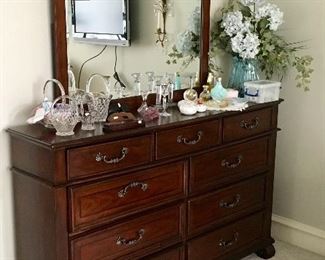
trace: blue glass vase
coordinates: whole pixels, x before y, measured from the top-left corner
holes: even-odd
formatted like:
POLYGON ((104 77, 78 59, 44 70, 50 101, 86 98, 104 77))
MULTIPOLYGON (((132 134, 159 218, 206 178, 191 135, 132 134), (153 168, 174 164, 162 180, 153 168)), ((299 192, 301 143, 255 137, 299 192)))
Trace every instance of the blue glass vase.
POLYGON ((259 80, 259 73, 257 61, 254 59, 244 59, 234 56, 233 59, 232 69, 229 80, 228 84, 228 88, 230 88, 235 89, 239 91, 239 97, 244 97, 244 82, 248 81, 252 81, 259 80))

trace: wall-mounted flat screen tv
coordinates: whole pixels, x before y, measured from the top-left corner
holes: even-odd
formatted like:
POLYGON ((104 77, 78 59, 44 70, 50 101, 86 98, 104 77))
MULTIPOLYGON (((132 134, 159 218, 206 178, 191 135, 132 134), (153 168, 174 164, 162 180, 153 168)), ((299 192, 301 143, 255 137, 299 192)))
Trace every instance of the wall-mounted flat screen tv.
POLYGON ((72 32, 74 40, 97 44, 120 46, 130 46, 130 35, 129 4, 129 0, 71 0, 72 12, 72 32))

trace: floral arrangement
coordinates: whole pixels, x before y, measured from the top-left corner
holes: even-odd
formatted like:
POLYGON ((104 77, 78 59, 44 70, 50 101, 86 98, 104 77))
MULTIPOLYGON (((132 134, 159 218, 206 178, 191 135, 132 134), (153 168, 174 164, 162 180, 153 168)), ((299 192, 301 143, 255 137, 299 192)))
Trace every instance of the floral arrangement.
POLYGON ((227 6, 222 9, 222 19, 216 22, 212 29, 212 53, 214 56, 219 48, 241 59, 255 59, 264 75, 269 79, 275 74, 282 78, 285 72, 291 67, 295 67, 298 74, 296 78, 298 82, 296 87, 301 87, 305 90, 309 90, 310 78, 313 71, 310 67, 313 59, 309 56, 297 56, 298 51, 304 48, 301 44, 301 42, 289 43, 276 33, 283 22, 283 12, 274 4, 268 3, 264 0, 229 0, 227 6))
POLYGON ((196 7, 193 12, 189 18, 188 23, 187 30, 177 35, 176 41, 172 48, 172 49, 168 56, 167 64, 177 64, 178 60, 182 60, 182 65, 185 69, 195 58, 199 57, 200 51, 200 43, 201 21, 201 7, 196 7))

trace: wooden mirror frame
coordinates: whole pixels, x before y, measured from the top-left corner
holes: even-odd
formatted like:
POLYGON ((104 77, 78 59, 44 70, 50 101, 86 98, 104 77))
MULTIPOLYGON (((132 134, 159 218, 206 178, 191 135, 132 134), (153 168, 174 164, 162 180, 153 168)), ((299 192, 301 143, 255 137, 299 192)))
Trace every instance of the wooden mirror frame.
MULTIPOLYGON (((53 9, 52 18, 53 55, 53 71, 54 77, 60 81, 63 85, 65 89, 66 93, 68 93, 68 75, 67 71, 68 67, 67 46, 66 31, 66 19, 65 0, 52 0, 52 11, 53 9)), ((203 85, 205 84, 207 79, 209 68, 209 53, 210 31, 210 10, 211 0, 201 0, 201 34, 200 57, 200 84, 203 85)), ((59 93, 55 93, 56 97, 59 93)))

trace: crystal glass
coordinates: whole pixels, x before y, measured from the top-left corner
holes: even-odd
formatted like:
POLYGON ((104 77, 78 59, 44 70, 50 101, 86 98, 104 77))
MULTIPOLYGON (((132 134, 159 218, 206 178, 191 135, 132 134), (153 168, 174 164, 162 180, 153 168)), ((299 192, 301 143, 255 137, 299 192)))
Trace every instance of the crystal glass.
POLYGON ((95 123, 98 116, 98 114, 95 105, 95 99, 93 94, 91 93, 85 93, 82 98, 81 102, 80 103, 76 102, 78 103, 79 113, 80 119, 82 123, 81 128, 83 130, 87 130, 87 131, 91 130, 95 130, 95 123))
POLYGON ((103 81, 105 88, 106 92, 91 92, 94 95, 95 109, 97 111, 97 115, 96 122, 105 122, 107 118, 108 114, 109 106, 112 96, 109 92, 110 82, 110 77, 108 76, 104 76, 100 74, 95 74, 91 75, 87 82, 86 87, 86 93, 90 93, 90 88, 92 80, 96 77, 99 77, 103 81))
POLYGON ((154 78, 155 73, 153 72, 146 72, 148 85, 148 90, 153 93, 155 89, 155 76, 154 78))
POLYGON ((140 80, 141 78, 141 74, 139 73, 134 73, 130 75, 134 78, 133 89, 133 94, 136 95, 141 95, 141 84, 140 80))
POLYGON ((163 109, 161 113, 160 112, 160 116, 164 117, 168 117, 172 115, 171 114, 167 112, 167 97, 169 93, 169 91, 170 85, 168 84, 162 84, 161 87, 161 92, 163 103, 163 109))
POLYGON ((164 81, 165 81, 164 83, 169 85, 168 102, 171 103, 173 102, 173 97, 175 86, 174 84, 175 80, 175 75, 170 73, 166 73, 165 76, 164 81))
POLYGON ((46 95, 46 89, 50 82, 55 84, 54 86, 60 87, 59 88, 61 96, 63 96, 65 95, 65 91, 63 86, 60 81, 59 81, 55 79, 50 79, 46 81, 43 87, 43 101, 41 105, 45 111, 45 115, 43 120, 42 121, 45 127, 49 128, 53 128, 54 126, 52 125, 50 117, 51 117, 50 114, 51 107, 53 103, 46 95))
POLYGON ((81 106, 83 97, 85 95, 85 91, 76 87, 76 83, 74 74, 71 69, 71 66, 69 66, 68 74, 69 78, 69 96, 75 99, 75 100, 79 106, 81 106))
POLYGON ((149 89, 147 90, 143 90, 145 89, 141 90, 142 102, 141 106, 137 109, 137 112, 141 114, 142 113, 146 110, 148 109, 147 100, 148 95, 150 94, 150 90, 149 89))
POLYGON ((163 76, 155 76, 155 87, 154 91, 156 94, 156 107, 160 107, 161 103, 161 91, 162 93, 161 87, 163 76))
POLYGON ((228 88, 230 88, 235 89, 239 91, 239 97, 244 97, 244 82, 248 81, 252 81, 259 80, 258 65, 256 60, 254 59, 244 59, 236 57, 233 57, 232 71, 231 72, 228 84, 228 88))
POLYGON ((77 104, 74 99, 66 95, 56 98, 52 105, 50 113, 50 118, 51 122, 56 130, 56 135, 61 136, 69 136, 74 134, 74 129, 76 125, 79 121, 79 118, 77 104), (67 99, 71 99, 69 103, 65 103, 67 99), (58 103, 61 99, 63 103, 58 103))

